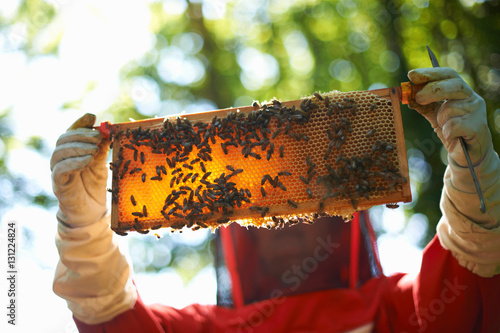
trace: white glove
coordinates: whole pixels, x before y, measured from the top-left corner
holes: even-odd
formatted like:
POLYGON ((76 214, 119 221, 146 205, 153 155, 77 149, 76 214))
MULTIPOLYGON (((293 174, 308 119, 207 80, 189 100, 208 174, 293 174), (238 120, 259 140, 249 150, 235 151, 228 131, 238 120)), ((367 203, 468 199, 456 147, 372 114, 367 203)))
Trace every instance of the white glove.
POLYGON ((65 299, 74 316, 81 321, 88 324, 97 324, 105 322, 132 308, 137 298, 137 293, 131 279, 129 261, 120 251, 106 215, 106 183, 107 175, 106 160, 109 148, 108 140, 101 140, 100 133, 92 129, 95 119, 95 115, 87 114, 75 122, 59 139, 51 160, 53 187, 54 192, 59 201, 59 209, 57 216, 59 222, 56 239, 56 244, 60 257, 54 278, 53 289, 56 294, 65 299))
POLYGON ((108 171, 106 165, 106 161, 109 149, 109 140, 101 140, 100 132, 92 129, 95 121, 95 115, 87 114, 75 122, 58 140, 50 162, 52 177, 53 191, 59 201, 59 210, 57 214, 59 221, 71 226, 84 226, 94 223, 102 218, 107 213, 106 202, 106 185, 108 171))
POLYGON ((441 208, 443 216, 438 225, 437 232, 442 245, 451 251, 460 264, 478 275, 486 277, 500 273, 500 161, 497 153, 493 150, 492 137, 487 125, 486 108, 484 100, 472 90, 454 70, 440 67, 417 69, 409 72, 408 76, 414 84, 427 83, 415 96, 416 101, 408 106, 416 110, 428 120, 448 151, 448 166, 445 174, 441 208), (480 202, 458 137, 463 137, 482 190, 486 206, 486 214, 479 211, 480 202))

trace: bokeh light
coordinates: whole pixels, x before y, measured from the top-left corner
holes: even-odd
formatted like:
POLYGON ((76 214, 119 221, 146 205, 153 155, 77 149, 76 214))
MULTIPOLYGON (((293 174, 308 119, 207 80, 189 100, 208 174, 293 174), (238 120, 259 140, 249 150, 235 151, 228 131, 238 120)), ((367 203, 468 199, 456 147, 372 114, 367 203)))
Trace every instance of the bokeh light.
POLYGON ((345 82, 349 82, 353 80, 354 78, 354 70, 352 65, 349 61, 342 59, 337 59, 333 61, 332 61, 329 67, 329 71, 331 76, 340 81, 345 82))
POLYGON ((242 70, 240 77, 242 83, 246 89, 252 91, 271 86, 277 82, 279 78, 279 67, 275 58, 271 54, 262 53, 256 49, 252 48, 244 48, 238 55, 238 62, 242 70))

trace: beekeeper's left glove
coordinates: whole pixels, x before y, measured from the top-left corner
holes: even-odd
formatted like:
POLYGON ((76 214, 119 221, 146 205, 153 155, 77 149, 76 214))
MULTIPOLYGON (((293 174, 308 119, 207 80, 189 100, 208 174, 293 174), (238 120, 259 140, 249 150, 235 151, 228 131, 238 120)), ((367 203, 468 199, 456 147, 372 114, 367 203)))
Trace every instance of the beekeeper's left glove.
POLYGON ((137 298, 137 293, 131 279, 129 261, 120 251, 113 232, 110 228, 106 205, 106 185, 107 175, 106 160, 109 149, 109 141, 101 138, 100 132, 92 129, 95 119, 95 115, 87 114, 75 122, 58 140, 51 159, 52 180, 54 193, 59 201, 57 216, 59 223, 57 230, 56 243, 60 258, 54 277, 53 289, 56 294, 65 299, 75 318, 82 322, 89 324, 103 323, 132 308, 137 298))
POLYGON ((448 151, 448 166, 445 173, 441 209, 443 215, 437 227, 437 233, 442 245, 450 250, 462 266, 483 277, 489 277, 500 273, 500 160, 493 148, 492 137, 487 124, 487 112, 485 102, 452 68, 423 68, 410 71, 407 75, 414 84, 426 84, 416 95, 416 101, 408 105, 425 117, 430 123, 448 151), (486 206, 486 213, 480 212, 478 195, 460 142, 460 136, 464 139, 466 146, 479 181, 486 206))

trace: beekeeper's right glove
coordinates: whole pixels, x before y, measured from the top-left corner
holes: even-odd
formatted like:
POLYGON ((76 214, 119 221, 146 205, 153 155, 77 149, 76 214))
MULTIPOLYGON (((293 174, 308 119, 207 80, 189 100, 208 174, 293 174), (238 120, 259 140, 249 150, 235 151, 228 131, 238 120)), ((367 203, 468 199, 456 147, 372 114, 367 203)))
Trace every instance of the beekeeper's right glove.
POLYGON ((95 119, 95 115, 87 114, 75 122, 59 139, 51 159, 53 190, 59 202, 59 209, 57 216, 59 222, 56 239, 56 244, 60 258, 55 274, 53 288, 55 293, 66 300, 69 308, 77 319, 87 324, 96 324, 103 323, 132 308, 137 298, 137 293, 131 279, 129 261, 120 251, 113 232, 110 228, 106 205, 106 187, 107 173, 106 160, 109 148, 108 140, 101 139, 100 133, 92 129, 95 119))

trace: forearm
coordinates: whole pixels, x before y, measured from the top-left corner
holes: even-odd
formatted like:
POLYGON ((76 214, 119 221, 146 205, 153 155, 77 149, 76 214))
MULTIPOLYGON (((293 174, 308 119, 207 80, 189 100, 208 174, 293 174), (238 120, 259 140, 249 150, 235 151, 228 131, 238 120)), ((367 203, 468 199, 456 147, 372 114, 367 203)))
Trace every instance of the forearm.
POLYGON ((133 307, 136 300, 136 291, 130 277, 130 266, 125 256, 120 252, 117 244, 113 239, 113 233, 109 227, 106 218, 98 222, 87 226, 72 228, 59 223, 56 239, 56 244, 61 258, 56 270, 53 287, 56 294, 67 300, 69 308, 80 321, 90 324, 95 324, 105 322, 133 307))
POLYGON ((442 245, 451 251, 462 266, 483 277, 489 277, 500 273, 500 161, 497 153, 491 150, 475 168, 482 189, 486 207, 486 214, 479 211, 479 200, 468 168, 463 168, 457 165, 451 160, 445 174, 443 192, 441 202, 441 208, 443 216, 437 228, 437 232, 442 245))
POLYGON ((500 161, 498 155, 490 144, 489 148, 485 155, 484 159, 474 168, 480 183, 486 207, 486 213, 482 213, 479 209, 480 204, 479 199, 472 177, 468 168, 458 166, 453 160, 449 159, 449 165, 445 173, 443 197, 447 198, 453 205, 459 209, 460 213, 475 223, 487 229, 497 227, 500 221, 500 161))

